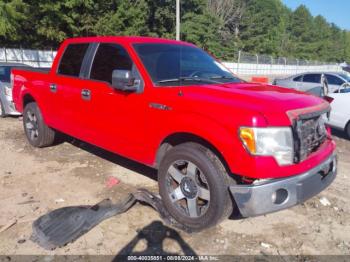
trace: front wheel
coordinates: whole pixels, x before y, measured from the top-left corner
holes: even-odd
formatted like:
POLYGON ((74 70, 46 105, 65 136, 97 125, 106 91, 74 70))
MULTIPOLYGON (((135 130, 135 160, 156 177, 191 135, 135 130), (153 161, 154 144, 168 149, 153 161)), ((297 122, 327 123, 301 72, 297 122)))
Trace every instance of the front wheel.
POLYGON ((35 102, 31 102, 26 105, 23 114, 23 120, 24 130, 27 138, 29 142, 32 146, 42 148, 40 147, 45 147, 49 146, 53 144, 55 139, 55 134, 56 132, 45 124, 40 110, 35 102))
POLYGON ((165 206, 171 215, 180 223, 194 231, 198 231, 207 228, 212 227, 224 218, 228 217, 232 211, 232 202, 228 191, 229 180, 226 170, 217 156, 208 149, 198 144, 192 143, 185 143, 169 150, 160 165, 158 173, 159 190, 165 206))

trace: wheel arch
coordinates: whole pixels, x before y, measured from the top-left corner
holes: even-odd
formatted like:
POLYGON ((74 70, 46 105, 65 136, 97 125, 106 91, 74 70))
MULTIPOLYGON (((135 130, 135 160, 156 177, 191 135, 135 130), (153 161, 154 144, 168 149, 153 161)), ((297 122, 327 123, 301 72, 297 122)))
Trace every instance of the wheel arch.
POLYGON ((173 147, 182 144, 191 142, 199 144, 211 150, 221 161, 229 174, 230 172, 231 174, 230 169, 228 163, 221 152, 220 151, 214 144, 210 142, 206 139, 201 136, 192 133, 186 132, 178 132, 169 135, 161 142, 156 154, 155 165, 156 168, 158 168, 167 151, 171 149, 173 147))
POLYGON ((22 112, 23 114, 26 105, 32 102, 35 102, 41 111, 42 115, 43 118, 46 123, 46 115, 42 107, 42 105, 38 100, 36 96, 35 96, 30 92, 27 91, 27 89, 24 93, 23 91, 21 103, 22 107, 22 112))
POLYGON ((25 107, 28 103, 35 102, 36 102, 35 98, 29 93, 28 93, 24 94, 24 95, 22 99, 22 105, 23 111, 25 107))

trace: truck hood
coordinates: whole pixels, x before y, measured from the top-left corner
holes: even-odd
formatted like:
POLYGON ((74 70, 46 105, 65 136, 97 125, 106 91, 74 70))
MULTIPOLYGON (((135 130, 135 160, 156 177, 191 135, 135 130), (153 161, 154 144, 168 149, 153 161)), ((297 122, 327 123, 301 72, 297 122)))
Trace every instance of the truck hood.
POLYGON ((224 103, 224 104, 251 110, 258 112, 266 118, 269 124, 274 125, 282 124, 281 121, 281 117, 285 117, 290 125, 290 120, 286 113, 298 109, 316 108, 321 105, 327 103, 326 101, 318 97, 291 89, 276 86, 260 84, 242 83, 233 83, 231 84, 206 85, 194 87, 192 88, 196 88, 196 93, 204 96, 208 95, 219 103, 224 103))

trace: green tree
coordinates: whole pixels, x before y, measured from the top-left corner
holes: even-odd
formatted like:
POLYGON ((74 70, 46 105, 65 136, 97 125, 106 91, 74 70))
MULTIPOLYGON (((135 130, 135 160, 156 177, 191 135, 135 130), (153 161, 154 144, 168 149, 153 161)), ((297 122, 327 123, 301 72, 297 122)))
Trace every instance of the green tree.
POLYGON ((0 0, 0 43, 4 46, 10 46, 20 40, 21 40, 21 35, 17 33, 19 29, 26 18, 23 14, 26 6, 21 0, 14 0, 5 2, 0 0))
POLYGON ((30 12, 37 23, 35 25, 36 34, 43 40, 39 44, 55 46, 66 38, 71 37, 93 35, 93 28, 99 15, 100 5, 103 5, 103 1, 83 0, 48 1, 44 0, 38 0, 34 1, 31 1, 31 8, 30 12))
POLYGON ((313 18, 306 6, 301 5, 292 13, 291 18, 288 29, 289 30, 292 44, 291 45, 291 54, 294 54, 294 57, 305 59, 310 59, 314 57, 311 46, 313 40, 313 18))
MULTIPOLYGON (((150 35, 153 36, 175 39, 175 25, 176 19, 175 15, 176 9, 176 1, 172 0, 147 0, 149 15, 147 20, 147 24, 149 28, 150 35)), ((188 16, 202 14, 205 10, 205 0, 187 0, 185 1, 181 1, 181 19, 183 20, 185 15, 187 18, 188 16)))
POLYGON ((328 52, 332 41, 331 36, 331 32, 329 23, 325 20, 325 18, 321 16, 316 16, 313 22, 312 39, 313 37, 313 39, 310 45, 311 45, 311 49, 313 50, 313 55, 317 56, 319 59, 324 61, 329 60, 329 57, 328 52))
POLYGON ((344 45, 345 43, 344 59, 342 60, 347 61, 350 63, 350 32, 348 31, 346 31, 345 36, 345 41, 344 45))
POLYGON ((242 49, 248 52, 278 55, 280 46, 282 42, 282 38, 286 26, 284 18, 286 18, 280 14, 284 11, 280 0, 266 0, 262 1, 258 0, 248 0, 246 4, 246 9, 241 24, 239 37, 242 42, 242 49))
POLYGON ((139 35, 143 36, 145 35, 149 35, 149 29, 147 25, 147 21, 149 14, 148 6, 145 0, 135 0, 131 1, 127 0, 117 1, 117 8, 114 10, 108 12, 99 19, 96 24, 93 30, 95 34, 100 35, 139 35))
POLYGON ((344 34, 342 30, 339 29, 335 24, 331 24, 331 29, 330 27, 331 34, 330 36, 332 40, 330 44, 329 45, 327 52, 328 52, 328 59, 326 60, 331 61, 342 62, 346 59, 344 56, 346 48, 345 46, 346 42, 346 34, 344 34))
POLYGON ((206 50, 212 53, 216 56, 222 57, 222 46, 218 40, 217 32, 218 32, 220 25, 218 21, 215 17, 211 16, 209 13, 203 14, 188 13, 183 17, 182 30, 182 34, 183 40, 193 43, 206 50))
MULTIPOLYGON (((182 39, 196 44, 223 59, 232 59, 233 55, 240 49, 250 53, 255 53, 315 60, 339 61, 350 60, 350 32, 342 30, 333 24, 328 23, 323 16, 313 17, 304 5, 291 12, 280 0, 181 0, 182 39)), ((0 0, 0 45, 8 47, 49 48, 57 48, 60 42, 70 37, 97 35, 143 35, 170 38, 175 39, 175 13, 176 9, 174 0, 58 0, 54 1, 40 0, 0 0)))

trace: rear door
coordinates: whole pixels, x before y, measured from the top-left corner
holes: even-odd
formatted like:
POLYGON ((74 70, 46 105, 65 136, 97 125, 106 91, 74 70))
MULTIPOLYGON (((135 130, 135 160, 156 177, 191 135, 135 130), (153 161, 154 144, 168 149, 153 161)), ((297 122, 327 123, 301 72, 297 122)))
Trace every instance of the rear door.
POLYGON ((305 74, 303 77, 303 82, 301 87, 300 90, 301 91, 312 93, 319 96, 322 89, 321 80, 321 74, 314 73, 312 74, 305 74))
POLYGON ((84 101, 84 105, 81 108, 81 112, 86 120, 85 128, 90 130, 91 135, 90 142, 109 150, 134 159, 141 154, 144 148, 146 133, 145 129, 146 123, 146 112, 148 111, 147 102, 143 89, 138 92, 128 92, 118 90, 112 87, 112 74, 113 70, 128 70, 132 72, 133 77, 141 82, 143 87, 143 81, 136 67, 125 48, 121 45, 114 43, 100 43, 96 48, 95 53, 91 58, 90 67, 83 85, 86 90, 90 95, 89 99, 84 101))
POLYGON ((331 109, 329 123, 333 126, 338 128, 343 129, 345 128, 347 123, 350 121, 350 112, 349 108, 350 96, 350 87, 346 87, 342 89, 342 93, 336 92, 338 93, 331 93, 327 95, 335 99, 331 102, 331 109))
POLYGON ((335 75, 331 74, 326 74, 326 78, 328 83, 329 88, 329 92, 332 93, 338 90, 341 86, 341 85, 345 83, 346 82, 339 77, 335 75))
POLYGON ((301 75, 294 77, 292 80, 292 85, 291 87, 295 89, 300 91, 303 83, 303 75, 301 75))
POLYGON ((49 87, 52 94, 55 98, 53 106, 53 110, 57 112, 57 117, 53 126, 54 127, 61 131, 76 137, 81 138, 81 135, 84 130, 84 116, 81 115, 81 108, 82 104, 81 99, 81 94, 84 84, 80 76, 84 62, 87 58, 89 51, 91 48, 89 43, 74 43, 67 46, 62 56, 55 76, 49 87))

